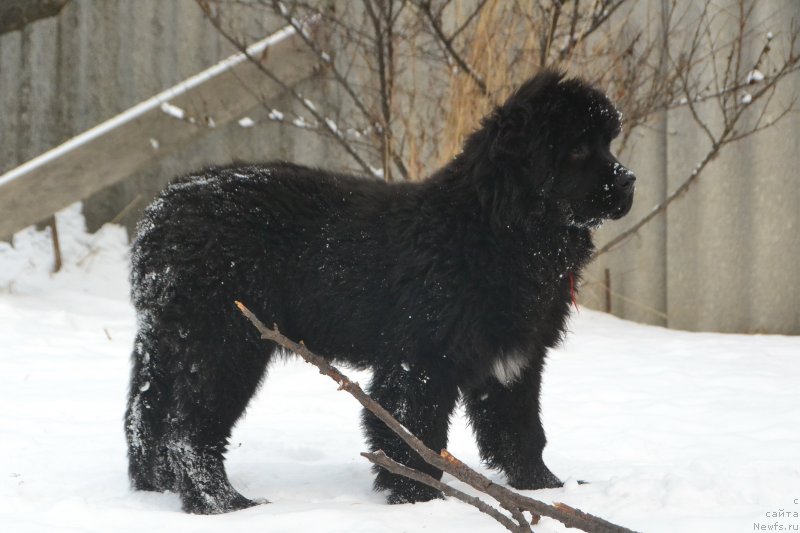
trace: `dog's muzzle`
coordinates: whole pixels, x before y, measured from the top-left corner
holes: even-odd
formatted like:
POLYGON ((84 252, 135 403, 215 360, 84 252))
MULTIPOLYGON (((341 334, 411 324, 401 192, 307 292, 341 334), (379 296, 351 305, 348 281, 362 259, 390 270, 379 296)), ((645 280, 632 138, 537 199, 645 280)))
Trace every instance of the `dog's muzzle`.
POLYGON ((619 204, 612 212, 611 218, 615 220, 623 217, 629 212, 632 206, 635 186, 634 185, 636 178, 634 174, 628 169, 616 161, 613 168, 614 178, 614 188, 620 199, 619 204))

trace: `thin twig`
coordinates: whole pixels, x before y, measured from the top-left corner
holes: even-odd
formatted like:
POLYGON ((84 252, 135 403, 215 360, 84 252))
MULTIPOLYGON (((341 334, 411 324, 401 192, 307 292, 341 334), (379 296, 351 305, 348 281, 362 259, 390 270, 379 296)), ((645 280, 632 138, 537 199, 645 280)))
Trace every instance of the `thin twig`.
POLYGON ((566 45, 559 53, 560 59, 562 60, 569 56, 578 44, 582 43, 607 21, 615 11, 624 4, 628 0, 619 0, 608 3, 601 2, 600 8, 592 18, 588 27, 576 38, 570 38, 566 45))
POLYGON ((499 522, 511 532, 531 532, 530 528, 521 526, 515 523, 496 509, 479 498, 467 494, 427 474, 401 464, 388 457, 381 449, 380 450, 372 453, 362 452, 361 455, 374 464, 378 465, 390 472, 417 481, 440 491, 448 496, 454 497, 466 503, 475 507, 480 511, 490 516, 499 522))
POLYGON ((449 38, 451 42, 461 34, 481 12, 485 6, 488 0, 481 0, 476 6, 472 13, 467 17, 460 27, 453 32, 449 38))
POLYGON ((479 89, 484 96, 489 97, 490 95, 485 80, 467 62, 454 48, 452 43, 452 39, 446 36, 442 27, 431 9, 431 3, 428 1, 421 1, 414 4, 427 19, 436 36, 440 43, 462 71, 466 73, 479 89))
POLYGON ((553 41, 558 24, 559 19, 561 14, 562 4, 561 0, 554 0, 553 5, 553 12, 551 17, 549 30, 544 38, 544 42, 540 52, 540 65, 543 69, 547 64, 547 60, 553 41))

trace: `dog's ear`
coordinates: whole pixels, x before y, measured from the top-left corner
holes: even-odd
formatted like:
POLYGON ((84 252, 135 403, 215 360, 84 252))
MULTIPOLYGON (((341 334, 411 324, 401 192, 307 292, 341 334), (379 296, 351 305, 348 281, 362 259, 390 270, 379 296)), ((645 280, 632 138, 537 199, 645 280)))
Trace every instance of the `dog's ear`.
POLYGON ((492 117, 493 127, 493 134, 491 142, 490 155, 495 160, 510 158, 515 159, 523 155, 530 140, 531 118, 531 110, 521 102, 517 105, 511 105, 507 104, 495 110, 492 117))
POLYGON ((560 72, 545 70, 526 82, 489 116, 485 125, 490 137, 488 158, 491 171, 497 178, 491 191, 493 212, 502 213, 503 218, 522 222, 531 220, 531 215, 536 216, 544 214, 556 172, 557 150, 559 142, 553 135, 564 125, 556 123, 561 105, 559 84, 563 76, 560 72))
POLYGON ((494 160, 508 159, 525 164, 531 157, 544 156, 551 152, 555 141, 548 137, 561 126, 551 122, 559 103, 559 85, 564 75, 558 71, 546 69, 540 72, 522 85, 500 106, 490 116, 492 138, 490 155, 494 160))
POLYGON ((558 142, 554 135, 564 126, 558 122, 561 94, 559 83, 563 76, 558 72, 546 70, 526 82, 482 121, 482 127, 468 138, 460 160, 477 179, 476 184, 481 200, 489 214, 501 224, 530 222, 533 217, 544 214, 548 204, 548 197, 555 176, 558 142))

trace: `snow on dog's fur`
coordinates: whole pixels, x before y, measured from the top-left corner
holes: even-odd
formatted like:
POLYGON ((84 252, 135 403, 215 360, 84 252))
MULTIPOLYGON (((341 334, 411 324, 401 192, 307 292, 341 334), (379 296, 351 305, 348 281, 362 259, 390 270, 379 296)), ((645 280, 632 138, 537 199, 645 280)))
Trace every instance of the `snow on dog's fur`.
MULTIPOLYGON (((619 131, 619 115, 605 95, 579 80, 564 80, 559 73, 544 72, 531 79, 485 119, 458 156, 424 182, 392 184, 284 163, 251 164, 209 169, 175 180, 146 211, 133 246, 133 299, 139 319, 126 423, 129 451, 129 472, 135 489, 179 492, 186 512, 222 513, 255 504, 231 487, 222 462, 230 432, 262 380, 269 363, 280 350, 262 340, 233 304, 240 299, 264 321, 333 361, 374 369, 368 393, 435 451, 446 446, 449 416, 462 396, 484 461, 506 473, 510 485, 527 490, 561 485, 541 460, 546 438, 539 417, 540 382, 546 351, 561 339, 569 311, 572 284, 592 254, 591 230, 605 219, 622 217, 631 207, 634 177, 609 152, 609 144, 619 131)), ((438 478, 442 473, 422 461, 370 413, 362 418, 370 448, 438 478)), ((425 501, 442 495, 428 487, 378 469, 375 488, 387 490, 391 503, 425 501)))

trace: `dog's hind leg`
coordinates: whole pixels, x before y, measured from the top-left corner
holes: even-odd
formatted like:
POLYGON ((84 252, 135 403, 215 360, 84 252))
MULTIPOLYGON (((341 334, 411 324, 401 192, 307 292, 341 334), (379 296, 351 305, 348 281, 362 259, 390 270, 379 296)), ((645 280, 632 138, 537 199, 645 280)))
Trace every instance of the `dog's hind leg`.
POLYGON ((544 464, 542 455, 546 442, 545 434, 540 420, 539 401, 542 362, 527 368, 514 382, 502 384, 494 380, 480 387, 465 391, 464 398, 467 413, 476 436, 481 457, 489 467, 501 469, 506 473, 510 485, 519 489, 534 489, 560 487, 562 483, 544 464))
POLYGON ((133 488, 137 490, 161 491, 173 489, 174 479, 168 463, 163 442, 170 391, 164 387, 154 360, 157 353, 146 334, 140 332, 137 336, 132 356, 133 368, 125 418, 125 431, 128 448, 129 474, 133 488))
MULTIPOLYGON (((430 448, 437 451, 446 447, 450 416, 458 397, 458 389, 452 381, 428 373, 424 370, 398 365, 394 368, 376 368, 368 391, 369 395, 386 409, 411 432, 418 437, 430 448)), ((362 418, 362 423, 365 430, 370 451, 383 450, 389 457, 405 465, 440 479, 442 472, 424 462, 421 457, 405 444, 381 421, 365 409, 362 418)), ((376 466, 375 490, 389 490, 388 503, 415 503, 443 497, 440 492, 416 481, 390 473, 384 469, 376 466)))
MULTIPOLYGON (((185 331, 178 337, 182 340, 181 372, 176 373, 172 386, 173 402, 169 410, 169 426, 164 439, 170 465, 175 474, 174 490, 179 493, 184 511, 197 514, 219 514, 249 507, 257 504, 238 493, 229 482, 224 466, 224 456, 233 426, 243 413, 249 401, 258 388, 273 350, 253 334, 245 334, 243 323, 241 328, 228 327, 224 332, 210 327, 203 331, 185 331)), ((218 324, 225 324, 224 317, 216 317, 218 324)))

